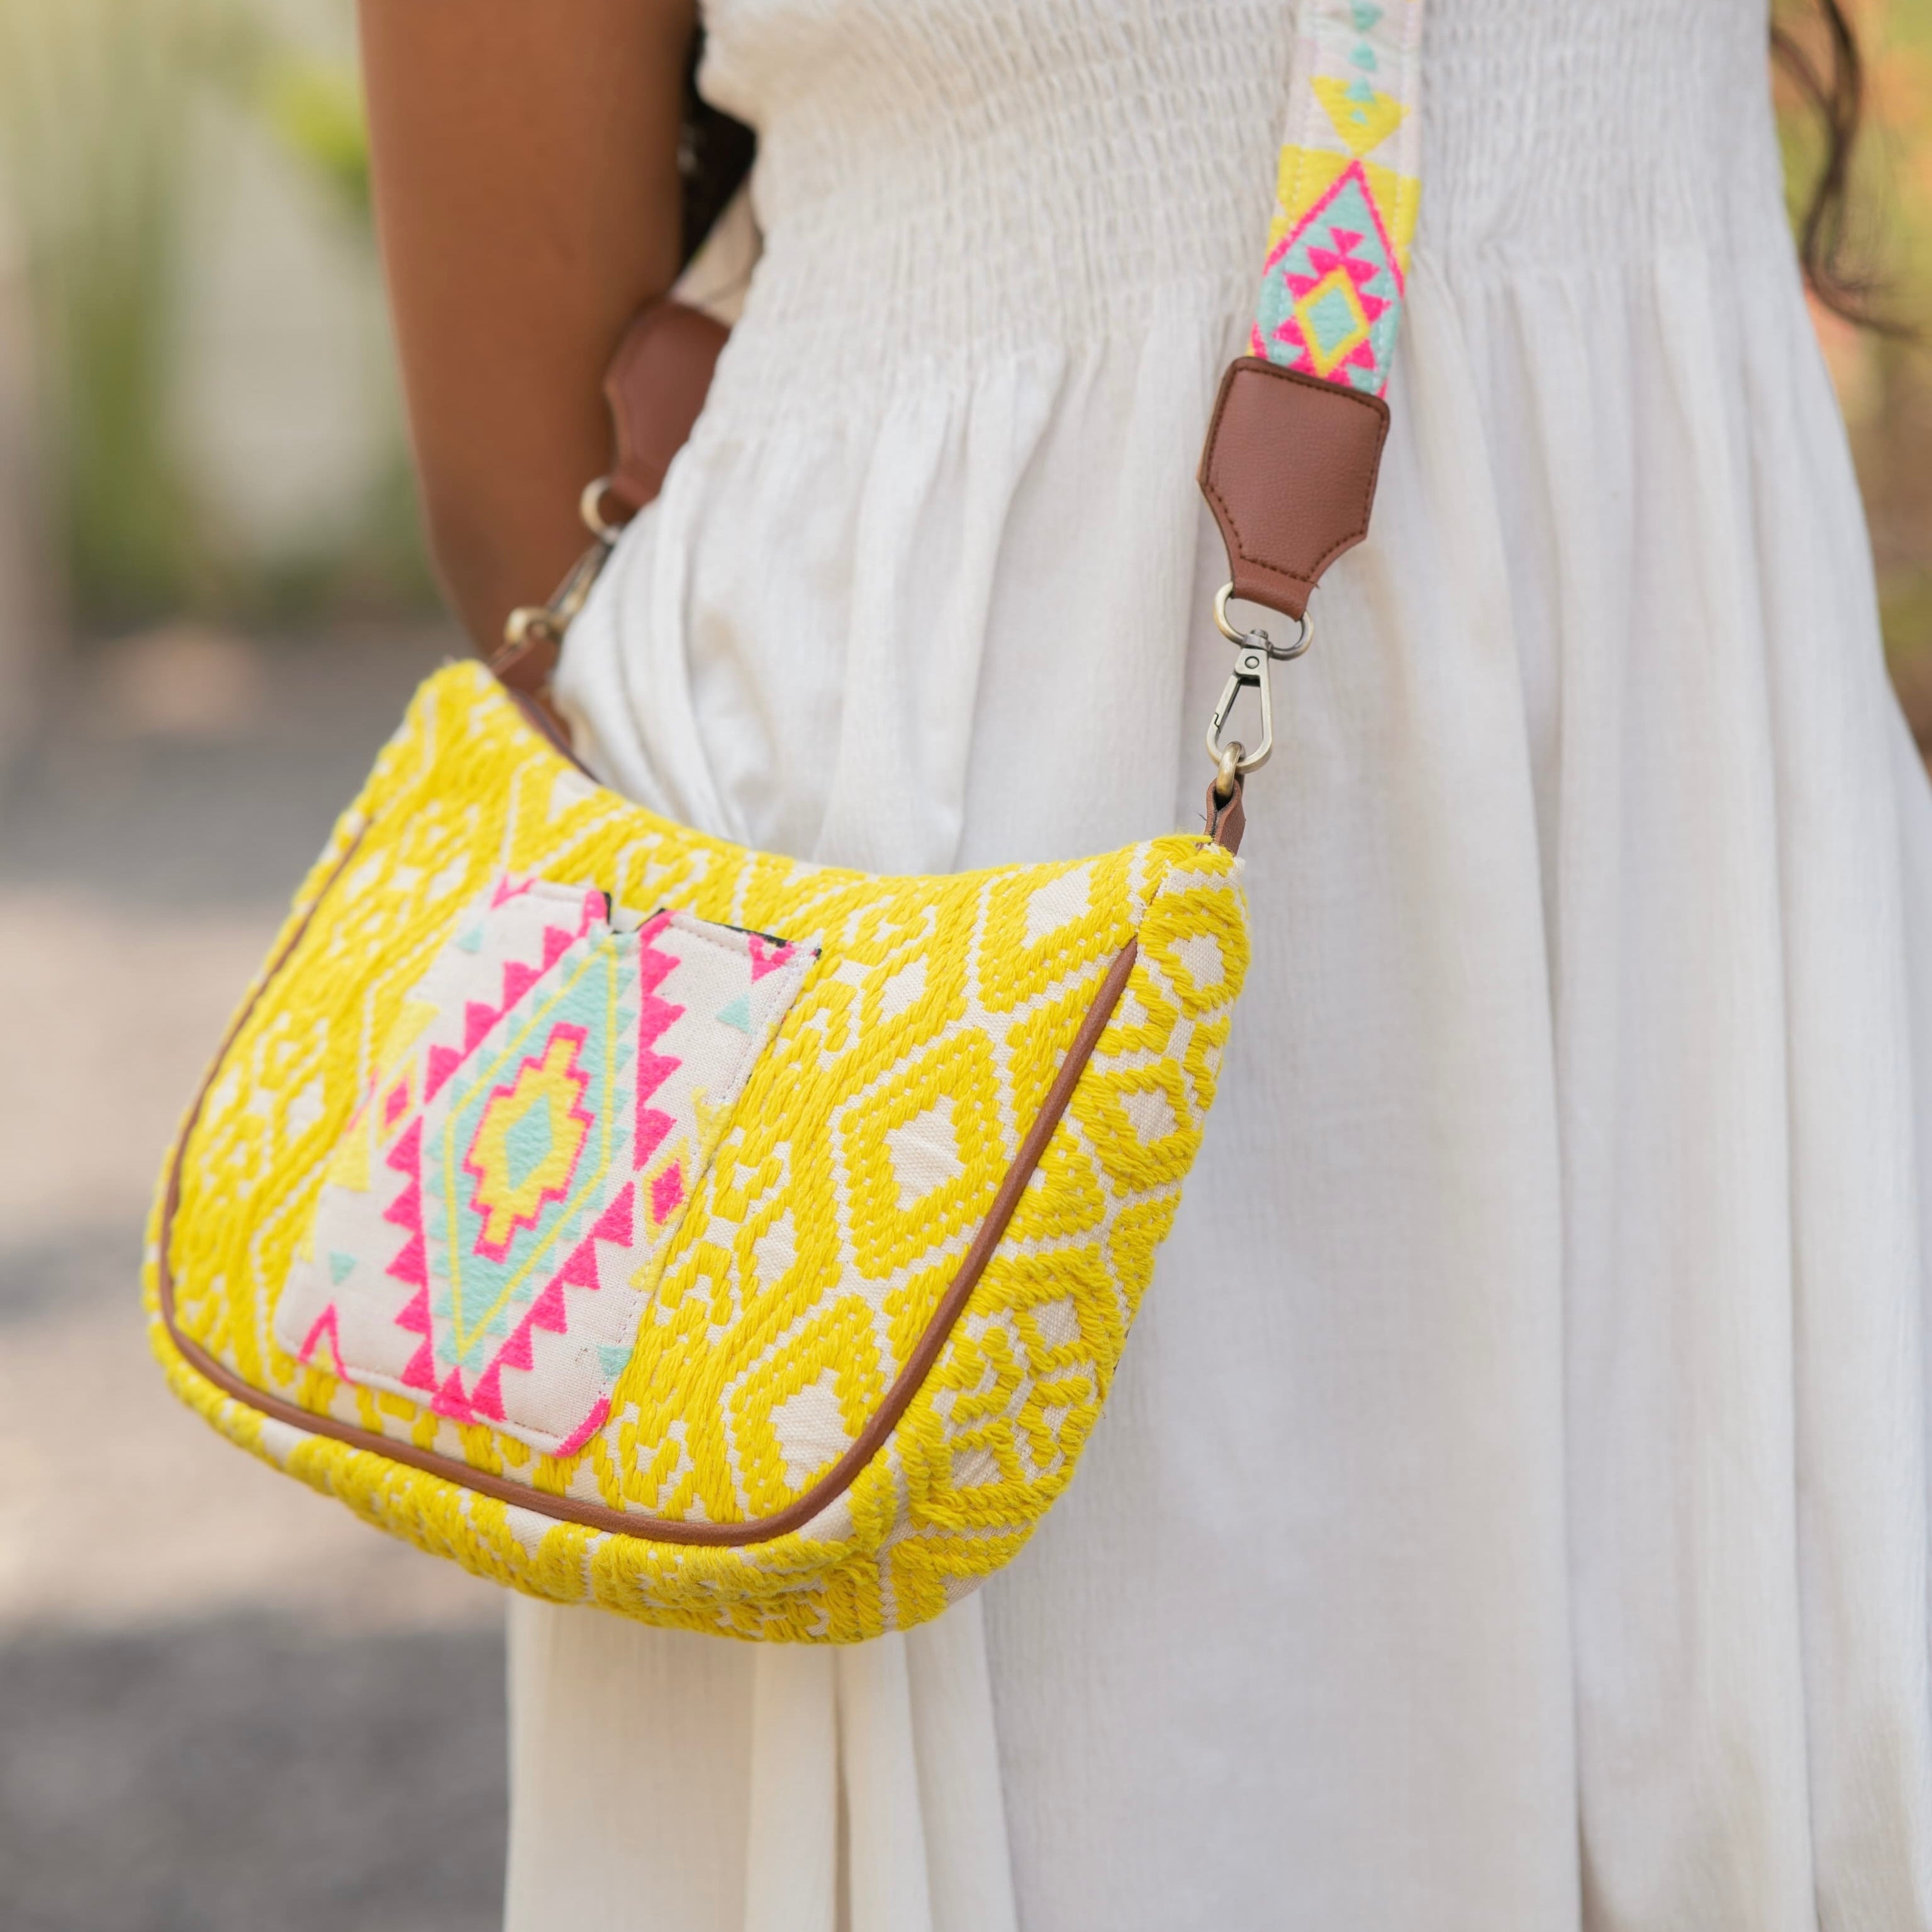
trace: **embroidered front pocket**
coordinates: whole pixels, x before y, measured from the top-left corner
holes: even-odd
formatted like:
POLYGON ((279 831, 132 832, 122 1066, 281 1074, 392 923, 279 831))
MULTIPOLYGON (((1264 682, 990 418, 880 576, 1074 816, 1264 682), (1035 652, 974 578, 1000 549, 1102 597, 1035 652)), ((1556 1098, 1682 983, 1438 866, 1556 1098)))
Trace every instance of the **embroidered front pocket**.
POLYGON ((795 998, 816 951, 674 913, 658 912, 627 931, 601 891, 505 878, 466 917, 402 1004, 350 1126, 326 1174, 307 1243, 298 1251, 274 1318, 277 1340, 293 1354, 361 1386, 401 1394, 460 1423, 487 1423, 552 1456, 574 1454, 603 1425, 614 1382, 631 1354, 654 1262, 666 1249, 752 1068, 795 998))

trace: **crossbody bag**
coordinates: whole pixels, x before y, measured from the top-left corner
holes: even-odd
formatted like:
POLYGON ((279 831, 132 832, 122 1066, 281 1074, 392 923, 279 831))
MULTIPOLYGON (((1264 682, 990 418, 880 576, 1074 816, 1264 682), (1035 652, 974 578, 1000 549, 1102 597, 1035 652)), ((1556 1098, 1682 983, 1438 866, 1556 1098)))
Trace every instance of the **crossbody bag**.
POLYGON ((544 700, 558 644, 617 533, 607 518, 653 494, 716 352, 712 325, 661 308, 634 329, 612 375, 620 463, 586 493, 596 542, 551 605, 518 614, 494 665, 452 664, 429 678, 303 885, 167 1159, 151 1226, 146 1280, 154 1346, 176 1393, 231 1439, 390 1532, 508 1587, 658 1623, 751 1639, 849 1642, 928 1619, 1013 1556, 1068 1481, 1097 1419, 1202 1136, 1250 953, 1239 861, 1244 784, 1273 747, 1270 666, 1308 647, 1308 596, 1330 562, 1366 534, 1417 200, 1420 0, 1316 0, 1306 10, 1274 219, 1248 354, 1223 376, 1199 473, 1231 562, 1214 613, 1234 661, 1206 735, 1214 767, 1203 828, 1081 860, 938 877, 877 878, 739 847, 638 808, 581 768, 544 700), (1289 641, 1236 626, 1229 600, 1258 602, 1294 622, 1289 641))

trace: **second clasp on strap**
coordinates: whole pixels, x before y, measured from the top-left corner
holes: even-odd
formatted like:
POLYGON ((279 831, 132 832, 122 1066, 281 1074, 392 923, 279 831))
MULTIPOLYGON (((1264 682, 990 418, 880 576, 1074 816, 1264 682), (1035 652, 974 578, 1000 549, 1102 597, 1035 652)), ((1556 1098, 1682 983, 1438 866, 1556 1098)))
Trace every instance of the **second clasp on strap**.
POLYGON ((1237 648, 1234 665, 1210 722, 1205 740, 1208 752, 1219 768, 1216 788, 1225 797, 1238 778, 1243 778, 1264 764, 1272 754, 1274 735, 1269 668, 1270 662, 1288 662, 1304 654, 1312 641, 1314 626, 1306 615, 1298 619, 1298 634, 1288 646, 1276 646, 1266 630, 1240 631, 1228 618, 1226 607, 1233 586, 1224 585, 1214 599, 1214 615, 1218 628, 1237 648), (1260 710, 1261 737, 1252 751, 1227 735, 1229 722, 1243 689, 1255 690, 1260 710))

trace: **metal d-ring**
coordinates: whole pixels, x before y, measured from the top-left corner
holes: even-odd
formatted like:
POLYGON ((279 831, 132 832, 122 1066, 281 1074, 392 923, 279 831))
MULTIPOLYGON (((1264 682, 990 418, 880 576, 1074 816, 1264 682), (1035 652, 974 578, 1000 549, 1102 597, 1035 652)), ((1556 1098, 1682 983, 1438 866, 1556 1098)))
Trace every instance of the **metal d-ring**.
POLYGON ((614 545, 624 526, 609 523, 603 515, 603 497, 614 479, 607 474, 587 484, 580 496, 580 514, 585 526, 599 542, 607 546, 614 545))
POLYGON ((624 526, 608 522, 603 515, 603 499, 614 479, 607 474, 586 484, 579 498, 580 514, 595 540, 575 563, 548 604, 518 608, 510 613, 506 623, 504 650, 492 662, 493 669, 540 640, 558 645, 586 601, 624 526))
POLYGON ((1236 646, 1262 649, 1274 662, 1289 662, 1304 653, 1312 644, 1314 628, 1312 618, 1305 614, 1298 620, 1298 634, 1293 643, 1286 646, 1275 645, 1269 632, 1264 628, 1244 632, 1234 626, 1227 615, 1227 604, 1235 589, 1232 580, 1222 586, 1214 598, 1213 615, 1218 629, 1228 640, 1236 646))
POLYGON ((1309 647, 1314 632, 1312 621, 1305 615, 1298 620, 1296 639, 1287 646, 1277 646, 1265 630, 1240 631, 1232 625, 1226 608, 1234 588, 1232 582, 1223 586, 1214 600, 1214 616, 1218 628, 1236 647, 1234 665, 1210 720, 1204 740, 1210 756, 1216 764, 1216 790, 1223 800, 1232 795, 1234 782, 1265 764, 1273 750, 1274 734, 1269 668, 1270 662, 1287 662, 1301 656, 1309 647), (1261 734, 1252 750, 1227 735, 1231 718, 1243 690, 1253 690, 1260 713, 1261 734))
POLYGON ((1238 740, 1222 745, 1217 763, 1217 770, 1212 788, 1215 797, 1224 804, 1232 797, 1242 775, 1242 762, 1246 749, 1238 740))

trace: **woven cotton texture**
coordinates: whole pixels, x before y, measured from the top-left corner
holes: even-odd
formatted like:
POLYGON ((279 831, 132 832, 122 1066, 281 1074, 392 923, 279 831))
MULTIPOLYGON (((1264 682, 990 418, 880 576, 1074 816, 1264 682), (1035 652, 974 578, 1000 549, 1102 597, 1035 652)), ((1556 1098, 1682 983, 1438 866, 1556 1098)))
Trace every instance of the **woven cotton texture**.
MULTIPOLYGON (((884 880, 746 851, 669 824, 596 787, 538 739, 480 668, 457 665, 430 680, 296 902, 291 947, 241 1023, 188 1130, 169 1246, 178 1329, 252 1390, 553 1497, 676 1523, 755 1524, 803 1497, 856 1438, 932 1319, 1108 971, 1132 941, 1132 974, 1012 1220, 929 1373, 878 1454, 800 1530, 739 1546, 677 1544, 559 1520, 251 1408, 202 1376, 168 1331, 151 1253, 154 1342, 178 1392, 236 1441, 423 1547, 532 1594, 741 1637, 850 1642, 928 1618, 1012 1556, 1065 1484, 1094 1422, 1200 1139, 1248 950, 1237 861, 1202 837, 1162 838, 1088 861, 943 877, 884 880), (495 972, 484 915, 516 891, 548 899, 564 924, 546 946, 537 914, 519 946, 544 956, 472 1029, 484 1043, 615 940, 601 928, 650 914, 641 944, 743 946, 796 972, 733 1099, 691 1103, 688 1130, 656 1128, 618 1162, 619 1188, 574 1205, 551 1141, 513 1163, 481 1100, 460 1184, 487 1258, 514 1256, 518 1228, 578 1212, 585 1259, 530 1331, 535 1280, 464 1370, 444 1296, 413 1298, 424 1208, 398 1142, 454 1130, 434 999, 465 949, 495 972), (329 1296, 360 1270, 384 1276, 397 1304, 383 1370, 344 1370, 329 1296), (555 1418, 516 1391, 584 1323, 585 1379, 560 1384, 555 1418), (310 1298, 278 1323, 284 1293, 310 1298)), ((505 1054, 498 1105, 574 1134, 590 1046, 578 1026, 569 1040, 505 1054)))
POLYGON ((316 1211, 275 1312, 274 1334, 283 1348, 363 1388, 401 1395, 458 1423, 488 1422, 550 1457, 570 1457, 602 1428, 638 1329, 638 1298, 673 1243, 752 1067, 793 1001, 814 953, 667 910, 626 930, 602 892, 504 876, 471 910, 398 1011, 327 1172, 316 1211))

